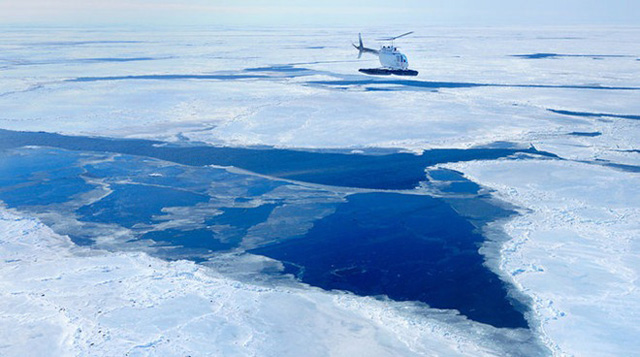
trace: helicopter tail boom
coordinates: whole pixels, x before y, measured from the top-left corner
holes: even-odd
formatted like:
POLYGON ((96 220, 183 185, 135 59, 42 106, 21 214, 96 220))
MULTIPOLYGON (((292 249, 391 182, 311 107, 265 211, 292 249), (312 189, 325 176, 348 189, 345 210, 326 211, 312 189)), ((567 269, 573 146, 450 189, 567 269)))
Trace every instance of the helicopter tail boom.
POLYGON ((359 34, 359 43, 358 45, 354 44, 353 45, 355 48, 359 50, 358 58, 362 57, 362 53, 369 53, 373 54, 378 55, 379 51, 374 49, 364 47, 362 39, 361 34, 359 34))

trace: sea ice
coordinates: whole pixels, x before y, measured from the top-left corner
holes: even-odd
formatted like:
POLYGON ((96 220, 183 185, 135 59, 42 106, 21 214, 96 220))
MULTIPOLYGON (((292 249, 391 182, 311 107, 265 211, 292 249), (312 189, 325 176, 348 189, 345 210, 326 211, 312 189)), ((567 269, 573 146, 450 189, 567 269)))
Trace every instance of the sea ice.
POLYGON ((144 253, 114 253, 75 246, 65 237, 57 235, 35 219, 22 216, 0 207, 0 304, 1 339, 0 354, 5 355, 166 355, 344 355, 363 354, 373 356, 422 355, 426 354, 470 356, 541 353, 526 330, 498 329, 474 323, 442 310, 426 311, 411 304, 394 303, 339 293, 329 293, 297 284, 275 286, 245 283, 222 276, 213 269, 182 260, 170 262, 150 257, 144 253))
POLYGON ((580 356, 595 355, 634 355, 639 347, 637 337, 640 333, 640 297, 638 279, 640 272, 640 245, 637 239, 640 234, 640 178, 635 174, 604 167, 585 164, 554 161, 511 161, 497 160, 442 165, 464 172, 467 177, 494 190, 495 195, 522 208, 522 215, 507 222, 505 228, 511 239, 503 243, 499 252, 492 252, 503 275, 514 282, 519 290, 531 298, 538 331, 555 354, 580 356))
MULTIPOLYGON (((0 65, 0 128, 119 138, 150 138, 185 145, 196 142, 225 146, 263 145, 290 148, 393 148, 416 152, 432 148, 465 148, 495 144, 535 148, 558 156, 554 159, 480 161, 446 165, 480 185, 479 194, 491 194, 515 206, 522 215, 494 223, 493 229, 506 230, 509 238, 495 237, 481 248, 488 266, 516 287, 512 293, 530 304, 534 312, 527 317, 532 331, 494 328, 467 320, 453 312, 324 291, 289 281, 283 284, 251 283, 227 273, 236 266, 278 266, 278 262, 253 256, 225 256, 226 264, 204 266, 184 261, 166 262, 139 252, 109 252, 76 246, 27 213, 0 208, 0 355, 106 355, 139 354, 354 355, 510 355, 634 355, 639 347, 638 243, 640 150, 636 143, 640 133, 640 73, 637 28, 604 27, 521 29, 415 28, 415 36, 403 39, 402 48, 421 75, 411 81, 362 76, 357 69, 375 66, 373 59, 358 60, 350 44, 362 30, 366 39, 388 34, 389 29, 187 29, 152 31, 117 29, 4 29, 0 65), (537 345, 540 338, 549 350, 537 345)), ((212 210, 188 218, 183 210, 163 211, 164 218, 197 221, 212 210)), ((80 197, 90 202, 110 193, 104 186, 80 197)), ((271 233, 257 228, 251 240, 268 239, 271 233)), ((70 218, 53 214, 51 221, 66 225, 70 218)), ((122 240, 124 232, 95 226, 122 240)))

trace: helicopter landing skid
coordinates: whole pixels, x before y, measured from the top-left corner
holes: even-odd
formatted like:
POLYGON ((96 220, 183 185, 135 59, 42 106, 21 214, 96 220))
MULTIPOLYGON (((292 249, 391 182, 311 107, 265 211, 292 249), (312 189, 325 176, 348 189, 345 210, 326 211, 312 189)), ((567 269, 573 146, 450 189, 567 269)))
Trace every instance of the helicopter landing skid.
POLYGON ((387 75, 410 76, 418 76, 418 71, 408 69, 404 70, 399 69, 379 68, 372 68, 370 69, 359 69, 359 72, 371 75, 387 75))

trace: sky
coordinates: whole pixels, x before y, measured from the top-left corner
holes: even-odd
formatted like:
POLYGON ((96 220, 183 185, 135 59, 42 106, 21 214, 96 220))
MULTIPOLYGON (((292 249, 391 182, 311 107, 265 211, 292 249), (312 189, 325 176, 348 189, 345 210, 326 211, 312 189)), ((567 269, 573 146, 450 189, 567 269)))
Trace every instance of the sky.
POLYGON ((292 25, 335 26, 361 25, 370 26, 398 25, 471 26, 600 25, 629 25, 640 26, 640 0, 404 0, 315 0, 180 0, 0 0, 0 25, 31 24, 72 26, 77 25, 225 25, 288 26, 292 25))

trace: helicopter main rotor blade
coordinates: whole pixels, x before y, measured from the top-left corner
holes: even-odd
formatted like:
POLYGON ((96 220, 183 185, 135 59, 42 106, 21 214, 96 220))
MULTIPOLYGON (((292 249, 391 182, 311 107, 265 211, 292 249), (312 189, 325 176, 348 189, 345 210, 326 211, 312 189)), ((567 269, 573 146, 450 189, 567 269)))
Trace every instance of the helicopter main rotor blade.
POLYGON ((377 39, 377 41, 392 41, 394 40, 408 35, 414 33, 414 31, 411 31, 406 33, 393 37, 377 39))

